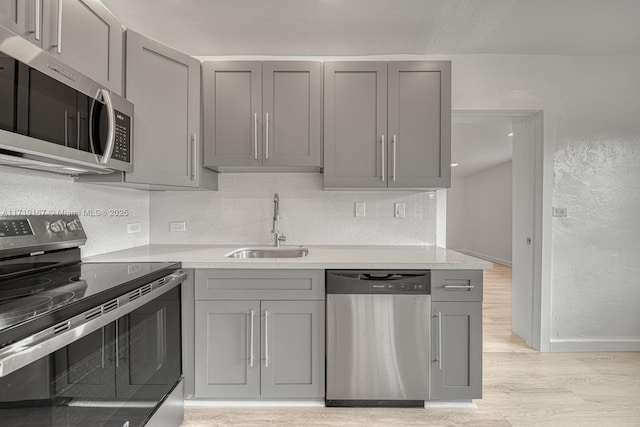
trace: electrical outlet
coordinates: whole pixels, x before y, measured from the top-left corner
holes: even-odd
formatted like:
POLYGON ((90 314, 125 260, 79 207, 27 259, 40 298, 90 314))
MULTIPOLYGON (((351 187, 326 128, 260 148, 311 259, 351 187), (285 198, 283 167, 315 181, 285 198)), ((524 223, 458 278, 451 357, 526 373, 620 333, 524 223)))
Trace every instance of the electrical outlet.
POLYGON ((185 232, 186 230, 186 224, 183 220, 182 222, 170 222, 170 231, 173 232, 185 232))
POLYGON ((564 207, 553 207, 553 214, 552 212, 553 217, 567 217, 568 215, 568 208, 564 207))
POLYGON ((355 206, 354 213, 355 217, 365 217, 366 212, 365 211, 365 202, 355 202, 355 206))
POLYGON ((128 224, 127 225, 127 233, 131 234, 132 233, 138 233, 141 231, 141 227, 140 223, 130 223, 128 224))
POLYGON ((405 216, 405 203, 395 203, 394 208, 394 217, 397 218, 404 218, 405 216))

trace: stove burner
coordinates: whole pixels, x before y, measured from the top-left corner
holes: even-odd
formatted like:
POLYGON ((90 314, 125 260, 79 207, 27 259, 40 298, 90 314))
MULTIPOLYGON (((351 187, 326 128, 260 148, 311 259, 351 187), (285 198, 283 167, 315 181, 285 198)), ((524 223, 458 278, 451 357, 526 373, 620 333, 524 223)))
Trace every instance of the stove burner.
POLYGON ((44 290, 45 290, 45 285, 52 281, 51 279, 41 278, 39 279, 26 279, 11 281, 9 285, 0 288, 0 300, 8 299, 35 294, 44 290))
POLYGON ((12 325, 18 323, 62 305, 73 299, 77 295, 72 291, 59 292, 45 293, 12 300, 4 303, 0 303, 0 330, 12 325))

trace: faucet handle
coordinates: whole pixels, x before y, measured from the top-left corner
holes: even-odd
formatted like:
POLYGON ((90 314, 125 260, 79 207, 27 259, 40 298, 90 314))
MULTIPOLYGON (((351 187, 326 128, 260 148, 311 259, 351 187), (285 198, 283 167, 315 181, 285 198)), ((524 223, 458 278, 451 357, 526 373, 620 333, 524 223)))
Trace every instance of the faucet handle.
POLYGON ((286 241, 286 236, 283 234, 279 234, 278 236, 278 240, 282 242, 286 241))

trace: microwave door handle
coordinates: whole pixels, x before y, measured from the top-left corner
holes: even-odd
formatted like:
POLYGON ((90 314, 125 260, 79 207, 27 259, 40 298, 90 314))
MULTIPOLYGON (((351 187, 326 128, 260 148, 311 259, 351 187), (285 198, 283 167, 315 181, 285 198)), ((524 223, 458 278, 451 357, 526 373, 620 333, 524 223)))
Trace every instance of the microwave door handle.
POLYGON ((108 164, 110 160, 114 148, 115 142, 115 113, 111 99, 110 94, 106 89, 101 89, 97 92, 99 97, 101 95, 104 100, 107 109, 109 126, 107 136, 107 145, 103 156, 100 162, 102 164, 108 164))

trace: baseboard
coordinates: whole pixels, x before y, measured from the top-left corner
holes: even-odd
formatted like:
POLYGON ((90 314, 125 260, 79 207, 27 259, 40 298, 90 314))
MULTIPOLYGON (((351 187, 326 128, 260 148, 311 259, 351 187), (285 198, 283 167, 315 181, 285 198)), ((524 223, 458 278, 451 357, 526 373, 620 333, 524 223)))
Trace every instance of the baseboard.
POLYGON ((455 251, 463 253, 468 255, 471 256, 483 259, 488 261, 493 262, 510 267, 512 267, 512 262, 510 261, 498 258, 483 254, 468 250, 461 250, 455 249, 455 251))
POLYGON ((606 340, 584 339, 552 339, 550 343, 550 352, 616 352, 623 351, 636 352, 640 351, 640 340, 606 340))

